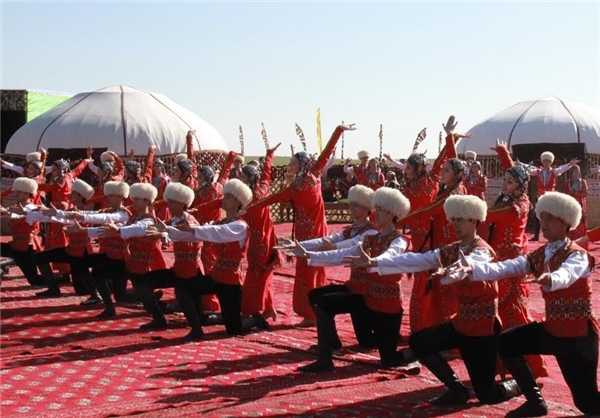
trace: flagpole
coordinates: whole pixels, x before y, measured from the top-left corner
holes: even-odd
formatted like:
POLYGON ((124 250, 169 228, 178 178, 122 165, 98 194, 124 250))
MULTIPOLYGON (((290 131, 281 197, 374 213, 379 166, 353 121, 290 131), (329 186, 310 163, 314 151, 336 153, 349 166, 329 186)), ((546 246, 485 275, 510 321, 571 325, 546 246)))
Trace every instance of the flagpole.
POLYGON ((269 148, 269 143, 264 123, 261 123, 261 132, 262 138, 264 142, 265 148, 267 151, 269 148))
POLYGON ((381 162, 383 155, 383 131, 382 124, 380 124, 379 137, 379 159, 381 162))
MULTIPOLYGON (((344 152, 345 134, 344 136, 345 131, 343 131, 341 137, 341 159, 344 160, 344 152)), ((344 121, 342 120, 341 124, 344 125, 344 121)))
POLYGON ((242 127, 243 126, 239 125, 239 132, 240 150, 240 154, 243 155, 244 155, 244 141, 242 127))

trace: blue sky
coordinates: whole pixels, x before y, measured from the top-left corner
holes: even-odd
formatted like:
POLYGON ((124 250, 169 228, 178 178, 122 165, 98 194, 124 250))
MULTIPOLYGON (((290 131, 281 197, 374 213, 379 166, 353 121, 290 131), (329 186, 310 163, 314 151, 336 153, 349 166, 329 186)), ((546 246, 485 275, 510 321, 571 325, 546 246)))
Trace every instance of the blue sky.
POLYGON ((295 121, 304 129, 311 151, 316 151, 315 112, 320 106, 324 140, 341 120, 356 122, 358 130, 346 136, 345 157, 365 148, 379 153, 379 123, 384 125, 384 151, 400 158, 409 155, 415 136, 425 126, 429 136, 420 149, 436 154, 438 133, 448 114, 455 114, 459 122, 458 130, 466 131, 478 122, 519 101, 554 95, 600 107, 600 5, 596 3, 211 3, 190 2, 174 3, 53 3, 5 2, 0 5, 2 14, 2 88, 26 88, 77 93, 120 83, 162 93, 207 120, 221 133, 231 148, 239 151, 238 125, 243 125, 247 156, 264 153, 259 124, 264 121, 271 143, 282 141, 281 155, 289 153, 289 144, 300 145, 294 131, 295 121))

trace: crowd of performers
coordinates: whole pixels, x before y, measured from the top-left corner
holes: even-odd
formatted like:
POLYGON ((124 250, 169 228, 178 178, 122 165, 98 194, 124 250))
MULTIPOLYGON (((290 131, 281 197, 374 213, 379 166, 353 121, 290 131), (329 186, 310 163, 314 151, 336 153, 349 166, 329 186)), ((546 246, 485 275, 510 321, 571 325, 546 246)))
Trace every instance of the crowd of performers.
POLYGON ((508 414, 513 417, 547 415, 548 409, 535 379, 549 375, 542 355, 555 355, 576 406, 585 414, 600 415, 600 397, 596 380, 599 325, 593 313, 590 278, 595 262, 583 246, 600 238, 600 230, 590 231, 576 242, 568 237, 581 224, 583 195, 588 190, 580 176, 572 181, 572 195, 552 191, 556 177, 578 162, 552 169, 552 154, 542 153, 543 169, 514 162, 503 142, 495 146, 505 173, 501 194, 490 209, 482 198, 480 184, 467 180, 481 175, 480 166, 457 159, 454 116, 443 126, 447 134, 444 148, 430 166, 423 154, 412 153, 403 165, 405 188, 381 187, 381 176, 370 175, 374 168, 365 155, 363 166, 345 167, 345 171, 360 178, 360 184, 350 187, 347 195, 353 223, 336 234, 328 234, 320 179, 342 134, 354 126, 338 125, 320 156, 313 158, 305 152, 294 153, 288 166, 288 184, 279 192, 270 194, 271 166, 276 147, 269 149, 262 164, 246 164, 232 151, 218 176, 211 167, 195 165, 191 134, 187 133, 188 153, 177 156, 171 178, 151 147, 145 168, 131 159, 125 163, 112 151, 103 152, 99 166, 89 156, 73 169, 62 159, 46 168, 45 153, 32 153, 12 188, 18 203, 1 209, 3 229, 11 229, 12 241, 1 245, 2 256, 13 258, 31 285, 49 287, 39 295, 54 297, 62 295, 53 270, 70 271, 74 283, 90 296, 82 304, 103 304, 97 318, 116 318, 115 301, 127 300, 128 280, 151 319, 140 328, 150 330, 169 327, 158 289, 172 288, 190 329, 184 341, 202 340, 205 325, 223 324, 228 335, 239 335, 254 327, 266 329, 277 316, 272 288, 273 272, 286 256, 296 258, 292 310, 303 319, 297 326, 317 328, 316 361, 299 367, 299 372, 333 372, 333 353, 342 346, 336 330, 335 315, 349 312, 359 346, 378 349, 382 367, 400 367, 419 361, 447 387, 447 392, 429 402, 446 405, 467 403, 470 394, 449 365, 443 353, 454 349, 464 361, 478 400, 489 405, 523 394, 527 402, 508 414), (547 244, 530 253, 525 232, 531 206, 526 191, 533 175, 542 186, 535 212, 547 244), (293 241, 276 239, 269 205, 290 200, 294 210, 293 241), (397 350, 401 320, 405 310, 400 282, 410 275, 414 281, 408 309, 411 331, 408 348, 397 350), (530 283, 540 284, 546 307, 545 320, 535 323, 527 310, 530 283), (343 284, 327 284, 326 266, 349 264, 349 279, 343 284), (100 184, 95 188, 76 177, 87 166, 97 175, 100 184), (173 247, 174 263, 168 268, 162 251, 173 247), (40 223, 47 225, 43 251, 39 237, 40 223), (100 210, 87 210, 91 203, 100 203, 100 210), (247 271, 241 271, 244 258, 248 258, 247 271), (97 240, 100 248, 94 252, 92 241, 97 240))

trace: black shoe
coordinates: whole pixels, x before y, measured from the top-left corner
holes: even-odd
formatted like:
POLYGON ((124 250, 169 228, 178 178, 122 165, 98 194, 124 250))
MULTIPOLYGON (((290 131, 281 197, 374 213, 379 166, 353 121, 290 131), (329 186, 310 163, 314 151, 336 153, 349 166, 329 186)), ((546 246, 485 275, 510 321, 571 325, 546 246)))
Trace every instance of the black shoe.
POLYGON ((167 324, 166 320, 157 320, 153 319, 150 323, 143 324, 138 328, 141 330, 158 330, 165 329, 167 328, 167 324))
POLYGON ((464 387, 460 389, 455 389, 449 390, 441 396, 431 399, 429 403, 437 405, 455 405, 466 404, 469 399, 469 391, 464 387))
POLYGON ((269 329, 269 325, 267 321, 264 319, 260 313, 257 312, 252 315, 252 316, 257 322, 256 327, 262 330, 267 330, 269 329))
POLYGON ((200 340, 203 338, 204 334, 203 330, 200 328, 198 329, 193 329, 182 339, 186 342, 190 342, 200 340))
POLYGON ((534 417, 544 416, 548 414, 548 409, 547 404, 543 401, 528 401, 516 409, 515 409, 506 414, 506 418, 534 417))
POLYGON ((299 366, 297 369, 298 372, 308 373, 331 372, 334 370, 334 366, 332 362, 328 363, 317 361, 303 366, 299 366))
POLYGON ((102 299, 100 297, 96 296, 92 296, 86 300, 81 302, 80 305, 81 306, 86 306, 95 304, 102 303, 102 299))
POLYGON ((154 295, 157 301, 161 299, 162 298, 164 294, 162 290, 157 290, 159 291, 154 292, 154 295))
POLYGON ((60 297, 62 296, 60 290, 61 289, 48 289, 44 291, 36 293, 37 296, 42 297, 60 297))
POLYGON ((111 318, 116 316, 116 312, 114 308, 106 308, 95 318, 102 319, 107 318, 111 318))

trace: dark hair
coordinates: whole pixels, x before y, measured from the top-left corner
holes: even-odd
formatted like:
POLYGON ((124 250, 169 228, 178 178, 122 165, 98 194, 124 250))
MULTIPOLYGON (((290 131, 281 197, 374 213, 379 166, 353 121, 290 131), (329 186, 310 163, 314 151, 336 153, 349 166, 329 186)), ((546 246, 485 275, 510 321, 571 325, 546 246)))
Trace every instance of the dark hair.
POLYGON ((54 161, 53 165, 55 166, 63 173, 67 172, 69 170, 70 166, 68 161, 63 159, 59 159, 59 160, 54 161))
POLYGON ((407 160, 407 164, 411 166, 416 175, 419 171, 420 166, 424 169, 426 165, 427 159, 426 160, 426 155, 423 153, 414 153, 409 156, 407 160))
POLYGON ((248 164, 242 167, 242 172, 244 173, 248 180, 248 185, 250 189, 254 191, 254 189, 258 183, 260 175, 260 172, 257 167, 256 167, 252 165, 248 164))
POLYGON ((212 184, 214 180, 215 174, 214 170, 209 166, 201 166, 198 170, 198 174, 200 174, 205 178, 205 182, 209 184, 212 184))
POLYGON ((104 174, 104 178, 103 176, 102 182, 104 182, 108 181, 111 177, 113 173, 114 169, 114 163, 110 162, 106 161, 108 162, 102 162, 98 167, 104 174))
POLYGON ((133 161, 129 161, 125 163, 125 170, 132 175, 137 178, 140 176, 141 172, 141 165, 139 162, 133 161))

